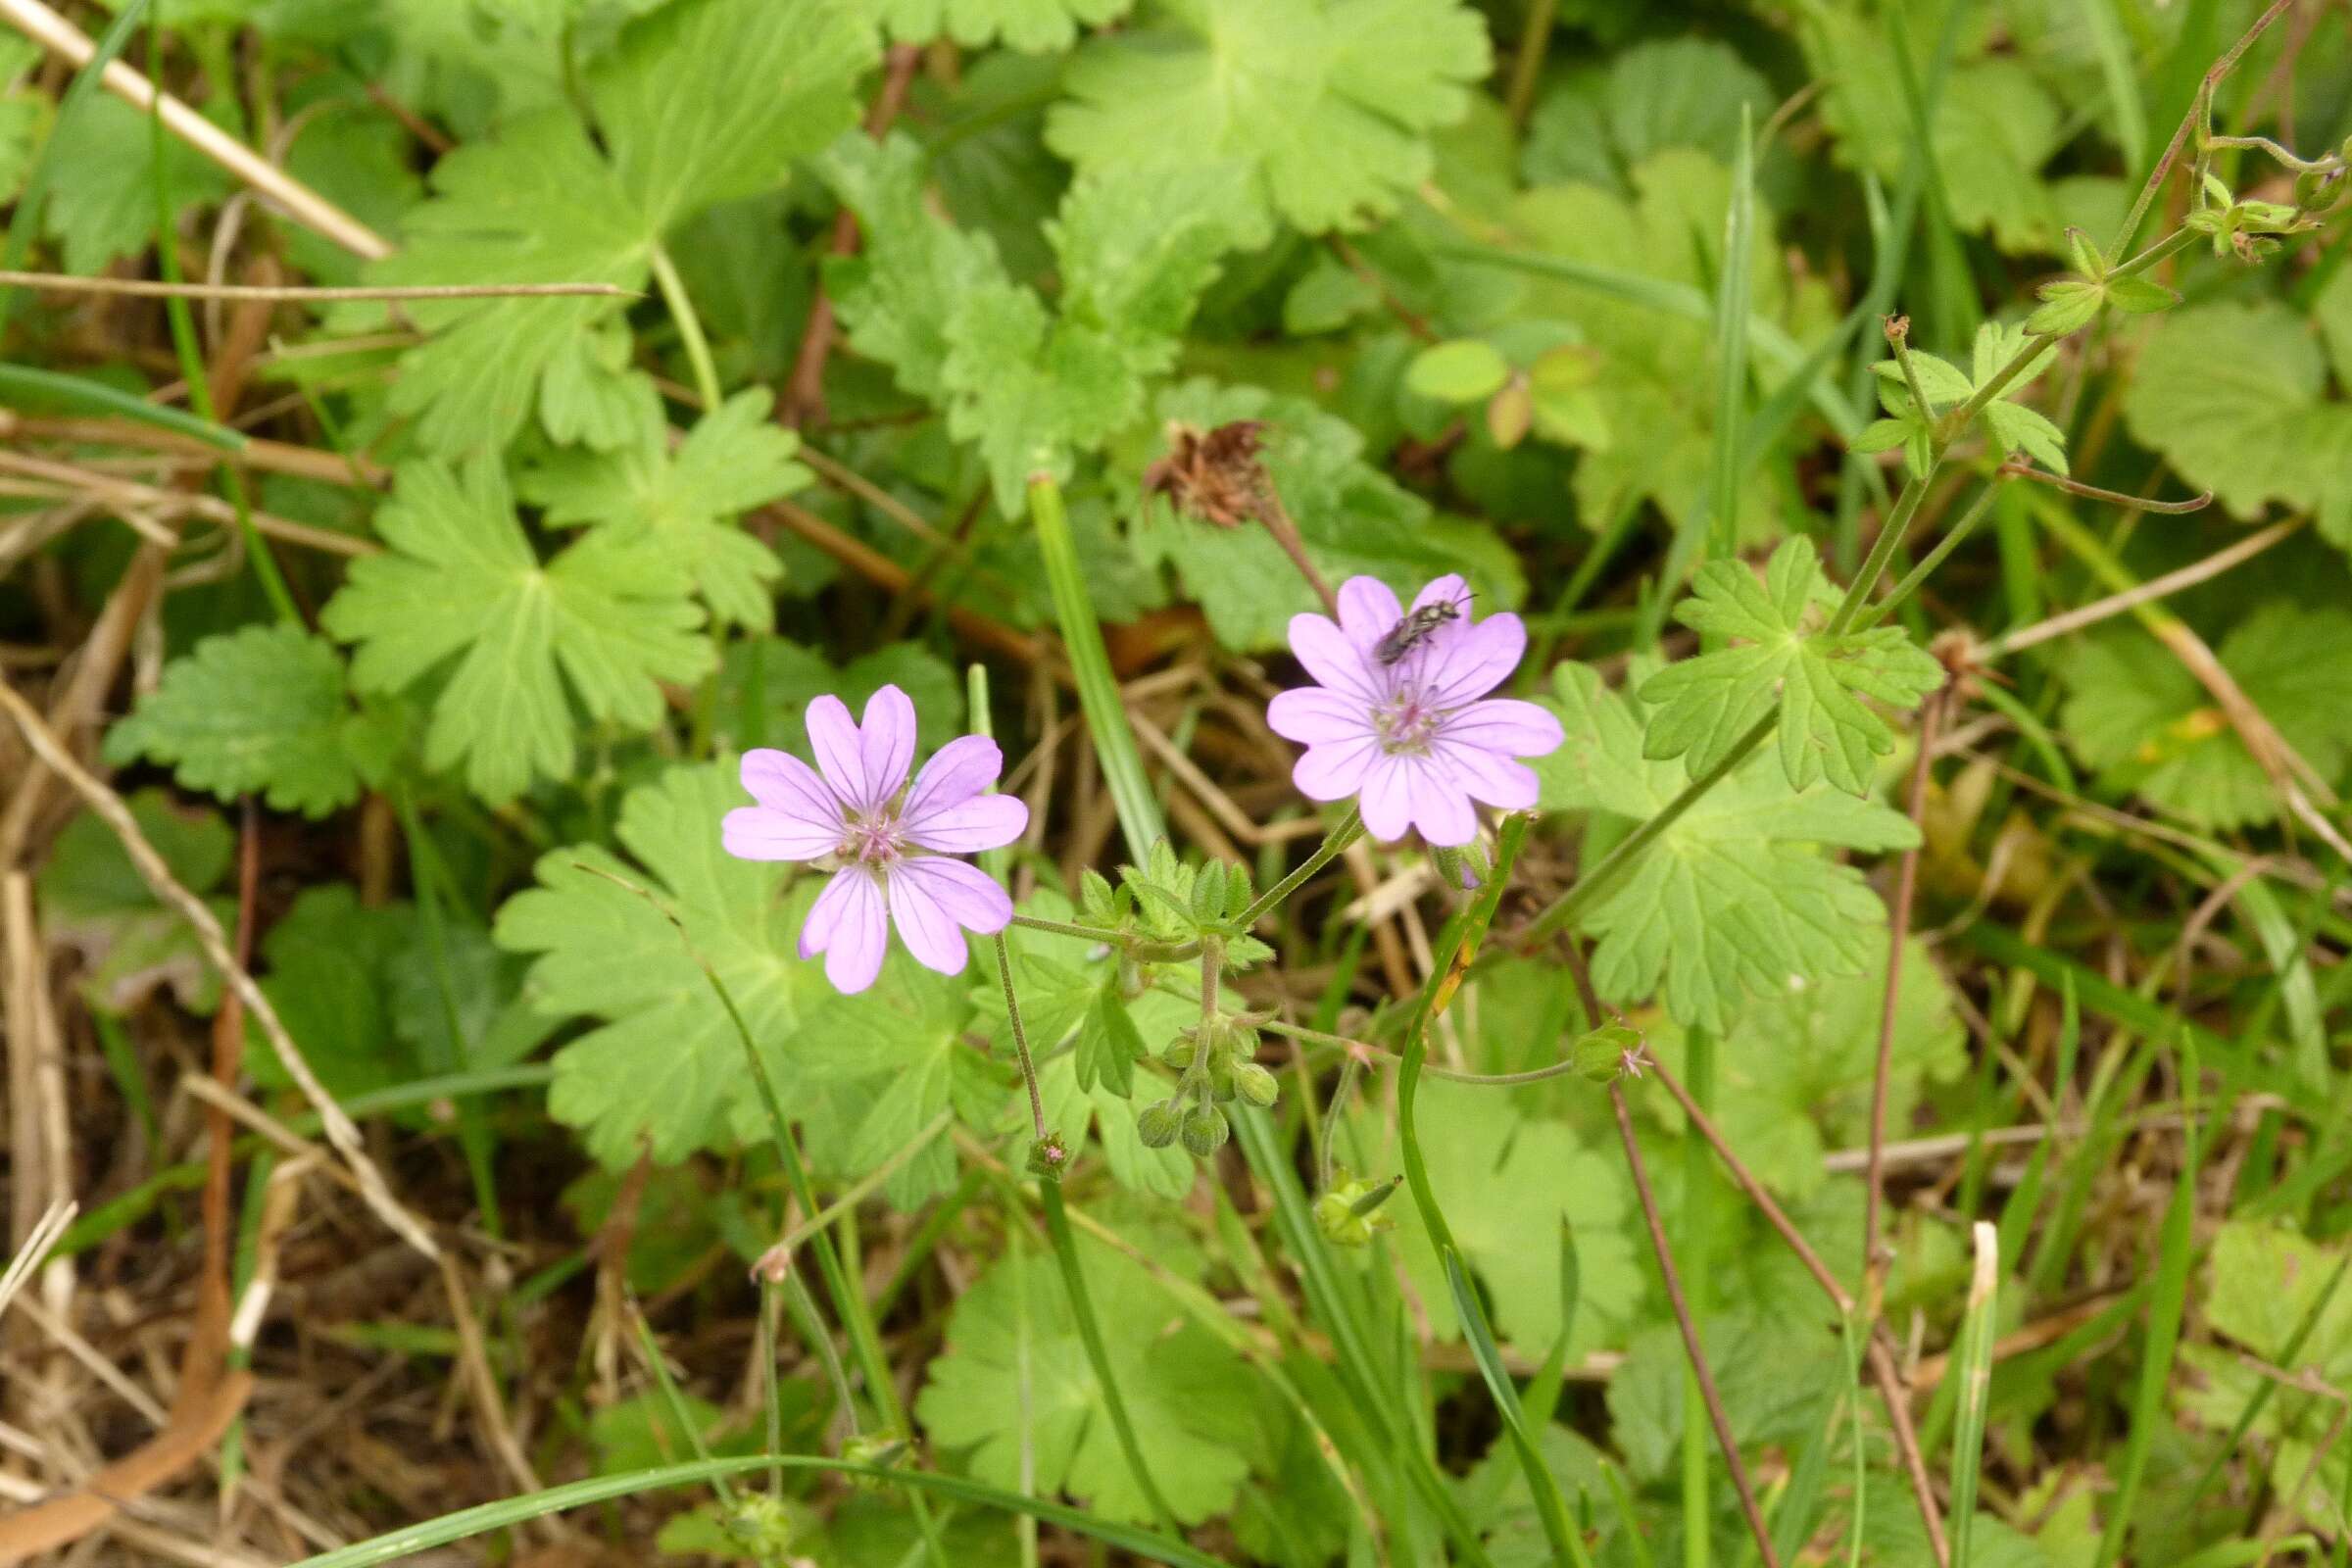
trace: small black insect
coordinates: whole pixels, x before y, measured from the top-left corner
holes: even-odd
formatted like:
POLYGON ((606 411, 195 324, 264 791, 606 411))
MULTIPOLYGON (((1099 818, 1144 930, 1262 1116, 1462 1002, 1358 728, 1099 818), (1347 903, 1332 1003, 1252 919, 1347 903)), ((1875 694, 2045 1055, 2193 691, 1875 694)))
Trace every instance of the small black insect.
POLYGON ((1436 632, 1439 627, 1459 618, 1462 608, 1452 600, 1440 600, 1409 612, 1375 645, 1374 656, 1383 666, 1394 665, 1436 632))

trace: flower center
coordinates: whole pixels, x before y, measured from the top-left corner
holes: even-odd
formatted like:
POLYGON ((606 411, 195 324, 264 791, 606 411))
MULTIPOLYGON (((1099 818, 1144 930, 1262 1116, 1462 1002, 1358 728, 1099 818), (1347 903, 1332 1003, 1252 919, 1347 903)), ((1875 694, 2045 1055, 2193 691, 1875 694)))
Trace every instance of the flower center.
POLYGON ((852 813, 846 817, 844 834, 838 852, 843 860, 878 871, 906 856, 906 845, 894 808, 886 808, 868 816, 852 813))
POLYGON ((1373 717, 1374 730, 1385 751, 1392 755, 1425 753, 1438 728, 1441 715, 1435 708, 1427 704, 1418 692, 1409 688, 1397 692, 1374 710, 1373 717))

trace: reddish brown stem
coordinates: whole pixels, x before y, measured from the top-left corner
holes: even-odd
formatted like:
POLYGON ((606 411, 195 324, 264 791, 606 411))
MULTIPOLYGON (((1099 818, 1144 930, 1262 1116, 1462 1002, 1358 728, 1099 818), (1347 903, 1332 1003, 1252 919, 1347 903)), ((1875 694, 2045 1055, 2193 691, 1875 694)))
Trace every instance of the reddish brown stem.
POLYGON ((1942 691, 1930 695, 1922 706, 1909 792, 1909 814, 1916 840, 1900 857, 1890 919, 1889 948, 1875 1059, 1870 1113, 1864 1226, 1862 1298, 1868 1318, 1876 1323, 1882 1279, 1882 1257, 1879 1245, 1886 1094, 1903 960, 1915 902, 1920 846, 1916 836, 1921 828, 1933 747, 1943 701, 1942 691))
MULTIPOLYGON (((820 270, 803 340, 778 412, 781 420, 798 428, 824 421, 823 380, 826 363, 838 334, 834 309, 824 289, 820 270)), ((887 57, 884 80, 863 123, 868 135, 879 141, 902 111, 923 52, 918 45, 895 45, 887 57)), ((828 253, 839 256, 855 255, 860 241, 856 217, 845 207, 837 215, 828 253)))

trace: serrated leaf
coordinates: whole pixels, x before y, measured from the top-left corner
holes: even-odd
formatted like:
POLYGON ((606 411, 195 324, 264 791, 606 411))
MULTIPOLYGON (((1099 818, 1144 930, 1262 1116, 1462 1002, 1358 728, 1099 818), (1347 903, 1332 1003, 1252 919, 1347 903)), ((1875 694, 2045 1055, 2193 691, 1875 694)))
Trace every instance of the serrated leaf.
POLYGON ((575 755, 573 702, 592 718, 643 731, 663 716, 661 681, 692 682, 710 670, 713 657, 679 567, 652 546, 590 535, 542 564, 522 535, 501 468, 478 460, 461 471, 432 461, 402 466, 376 522, 390 552, 358 560, 320 621, 338 639, 360 645, 351 673, 362 689, 396 693, 446 667, 449 676, 434 698, 423 761, 436 770, 461 765, 473 792, 495 803, 512 799, 538 777, 568 778, 575 755))
MULTIPOLYGON (((416 913, 408 905, 366 906, 349 884, 327 883, 306 889, 261 939, 262 986, 321 1083, 340 1100, 416 1077, 422 1065, 402 1047, 393 1030, 385 982, 388 959, 415 933, 416 913)), ((248 1019, 246 1059, 258 1082, 271 1089, 291 1088, 292 1081, 266 1036, 248 1019)))
POLYGON ((1739 561, 1710 562, 1695 574, 1692 594, 1677 609, 1677 618, 1697 631, 1741 644, 1679 661, 1649 677, 1641 687, 1642 700, 1654 705, 1643 753, 1653 759, 1685 757, 1693 774, 1713 769, 1746 731, 1777 707, 1780 713, 1777 737, 1782 767, 1791 789, 1802 790, 1825 776, 1842 790, 1860 794, 1870 789, 1875 758, 1892 752, 1893 734, 1861 696, 1907 709, 1942 684, 1943 668, 1899 627, 1881 627, 1861 633, 1832 633, 1825 628, 1834 595, 1810 541, 1791 537, 1777 550, 1761 578, 1739 561))
MULTIPOLYGON (((635 865, 596 844, 552 850, 536 864, 537 886, 514 895, 500 908, 492 935, 501 948, 533 956, 526 991, 543 1016, 596 1020, 556 1054, 549 1113, 578 1130, 589 1152, 610 1168, 624 1169, 647 1151, 660 1163, 766 1133, 739 1038, 693 954, 699 953, 727 986, 788 1102, 802 1077, 785 1044, 830 991, 818 961, 794 957, 799 926, 815 890, 814 879, 788 880, 789 866, 734 859, 721 851, 716 823, 742 797, 731 767, 709 764, 673 767, 623 797, 614 836, 635 865), (666 903, 684 927, 684 940, 662 912, 629 888, 642 887, 666 903)), ((908 960, 895 950, 886 969, 908 960)))
POLYGON ((1229 159, 1250 169, 1258 201, 1308 233, 1355 227, 1390 211, 1432 168, 1426 132, 1460 119, 1468 108, 1468 85, 1483 78, 1492 65, 1486 27, 1475 13, 1449 0, 1171 0, 1160 9, 1164 24, 1101 39, 1078 52, 1064 77, 1070 100, 1056 105, 1048 122, 1048 143, 1083 171, 1229 159))
MULTIPOLYGON (((2053 664, 2069 694, 2060 717, 2069 744, 2109 789, 2128 789, 2189 821, 2222 831, 2276 821, 2281 808, 2278 791, 2208 692, 2166 647, 2136 627, 2121 627, 2073 642, 2053 664)), ((2333 782, 2352 760, 2352 667, 2329 652, 2352 646, 2352 614, 2280 603, 2263 607, 2221 640, 2216 656, 2246 696, 2323 777, 2333 782)))
POLYGON ((2105 286, 2107 299, 2118 309, 2131 314, 2152 314, 2168 310, 2180 303, 2180 296, 2175 291, 2148 278, 2134 275, 2110 279, 2105 286))
POLYGON ((105 757, 118 767, 143 758, 172 765, 180 786, 230 801, 247 794, 260 795, 271 808, 318 817, 355 801, 363 785, 383 780, 401 733, 393 715, 356 712, 346 695, 343 660, 331 644, 289 624, 254 625, 201 642, 187 655, 167 664, 161 683, 107 734, 105 757))
POLYGON ((2078 278, 2069 278, 2043 285, 2036 293, 2042 304, 2027 318, 2026 326, 2029 331, 2041 334, 2060 335, 2070 333, 2088 323, 2098 313, 2107 296, 2101 284, 2078 278))
MULTIPOLYGON (((2352 550, 2352 404, 2328 395, 2328 363, 2310 331, 2284 306, 2266 303, 2196 306, 2172 315, 2150 335, 2125 397, 2125 413, 2133 436, 2167 457, 2187 483, 2213 492, 2222 505, 2240 517, 2257 517, 2271 500, 2315 514, 2321 531, 2339 546, 2352 550)), ((2322 296, 2322 324, 2352 303, 2352 287, 2341 274, 2322 296)))
MULTIPOLYGON (((1597 939, 1592 976, 1604 1001, 1637 1005, 1661 989, 1670 1013, 1680 1021, 1722 1032, 1752 996, 1784 994, 1792 983, 1859 972, 1884 946, 1884 906, 1856 870, 1824 858, 1824 847, 1882 852, 1918 842, 1909 820, 1886 808, 1821 784, 1793 794, 1774 761, 1756 756, 1676 819, 1583 923, 1597 939)), ((1543 809, 1591 809, 1629 824, 1654 815, 1689 783, 1686 763, 1645 759, 1642 711, 1585 665, 1563 663, 1555 673, 1553 701, 1569 738, 1560 751, 1537 762, 1543 809)), ((1603 819, 1604 843, 1619 827, 1603 819)))
POLYGON ((1997 446, 2008 456, 2023 452, 2056 474, 2065 475, 2069 470, 2063 431, 2048 418, 2031 408, 1997 399, 1984 407, 1983 416, 1997 446))
POLYGON ((614 540, 651 549, 688 572, 717 622, 763 626, 773 618, 772 588, 784 569, 770 550, 735 524, 741 514, 808 486, 814 475, 797 461, 798 436, 771 421, 772 397, 763 387, 739 393, 700 421, 672 453, 659 400, 649 385, 636 395, 639 411, 636 434, 626 445, 605 453, 577 449, 556 452, 518 477, 522 498, 545 508, 550 525, 591 524, 614 540))
POLYGON ((895 39, 922 43, 944 37, 970 50, 1001 40, 1006 47, 1036 54, 1066 49, 1076 40, 1081 25, 1102 25, 1126 14, 1135 0, 880 0, 880 18, 895 39))
MULTIPOLYGON (((947 1326, 947 1350, 933 1361, 915 1410, 934 1444, 962 1452, 973 1476, 1000 1486, 1023 1485, 1023 1412, 1036 1491, 1067 1492, 1094 1512, 1114 1520, 1149 1521, 1152 1510, 1129 1471, 1056 1268, 1050 1258, 1000 1259, 956 1302, 947 1326)), ((1080 1236, 1077 1247, 1109 1363, 1154 1483, 1181 1521, 1195 1524, 1228 1507, 1248 1468, 1242 1449, 1253 1412, 1242 1398, 1204 1396, 1204 1391, 1247 1389, 1250 1375, 1239 1357, 1183 1314, 1138 1263, 1090 1237, 1080 1236)))
MULTIPOLYGON (((551 107, 504 124, 492 139, 458 148, 433 170, 434 197, 413 211, 404 226, 407 244, 369 272, 374 281, 400 283, 603 281, 637 290, 648 281, 652 250, 671 228, 704 208, 783 184, 794 159, 813 151, 857 119, 856 83, 876 55, 871 24, 849 0, 678 0, 631 24, 585 82, 593 128, 568 108, 551 107)), ((429 451, 451 456, 504 447, 535 409, 558 441, 616 446, 634 430, 620 365, 602 353, 601 324, 617 321, 626 301, 594 297, 430 302, 409 308, 412 318, 437 335, 406 355, 391 396, 394 411, 417 416, 416 434, 429 451)))

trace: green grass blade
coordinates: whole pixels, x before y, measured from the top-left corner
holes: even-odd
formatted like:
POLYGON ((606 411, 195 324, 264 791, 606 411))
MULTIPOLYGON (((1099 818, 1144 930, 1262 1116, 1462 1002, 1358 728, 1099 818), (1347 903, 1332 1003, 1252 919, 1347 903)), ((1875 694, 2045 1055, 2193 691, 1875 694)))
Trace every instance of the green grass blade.
POLYGON ((1738 497, 1741 475, 1740 438, 1748 373, 1747 347, 1754 215, 1752 116, 1743 103, 1725 227, 1724 248, 1715 311, 1716 413, 1710 490, 1713 499, 1711 555, 1728 559, 1736 553, 1739 531, 1738 497))
POLYGON ((1157 1533, 1098 1518, 1076 1508, 1020 1494, 962 1477, 886 1467, 810 1455, 750 1455, 602 1476, 448 1514, 292 1564, 289 1568, 369 1568, 515 1524, 620 1497, 715 1481, 777 1465, 787 1470, 827 1472, 915 1488, 954 1500, 1034 1517, 1171 1568, 1229 1568, 1218 1559, 1157 1533))
POLYGON ((1951 1560, 1956 1565, 1967 1565, 1979 1490, 1998 1298, 2000 1253, 1997 1228, 1981 1220, 1974 1226, 1975 1265, 1957 1367, 1962 1383, 1959 1418, 1954 1432, 1951 1479, 1951 1560))
POLYGON ((100 414, 117 416, 205 443, 229 453, 243 452, 249 440, 239 432, 174 408, 159 405, 109 384, 85 377, 15 365, 0 365, 0 396, 88 410, 100 414))

